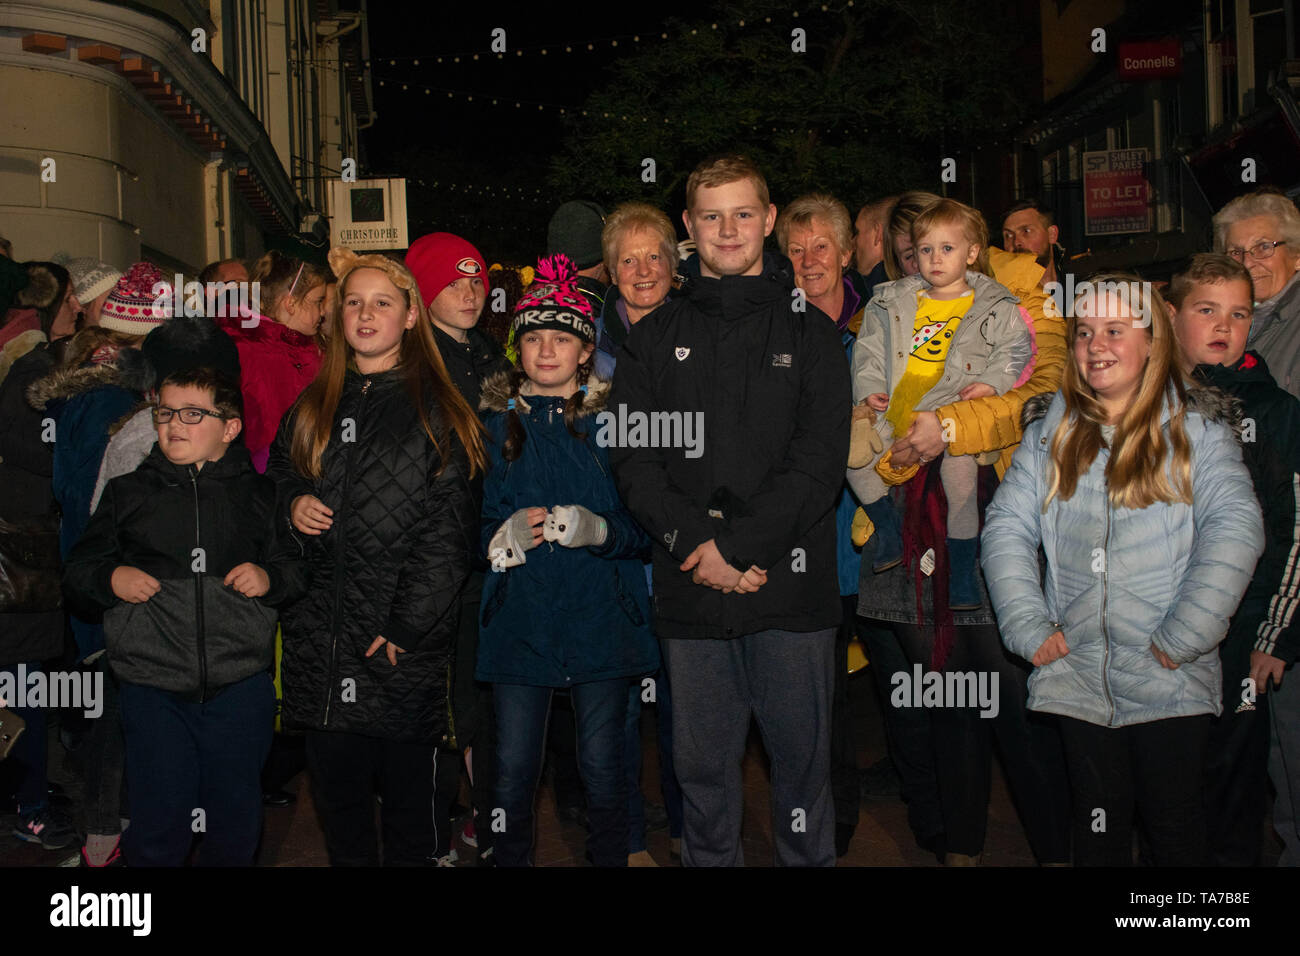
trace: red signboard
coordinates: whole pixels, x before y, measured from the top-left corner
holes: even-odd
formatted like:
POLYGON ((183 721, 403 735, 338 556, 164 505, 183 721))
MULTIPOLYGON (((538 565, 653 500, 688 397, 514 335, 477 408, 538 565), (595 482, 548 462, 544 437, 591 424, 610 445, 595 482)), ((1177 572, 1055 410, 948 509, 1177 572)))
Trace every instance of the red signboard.
POLYGON ((1118 76, 1124 80, 1144 80, 1180 76, 1182 71, 1182 55, 1181 42, 1177 37, 1158 40, 1137 42, 1133 41, 1120 42, 1118 54, 1118 76))
POLYGON ((1151 230, 1151 216, 1149 204, 1150 188, 1145 172, 1150 152, 1144 148, 1085 152, 1083 176, 1085 207, 1085 234, 1089 236, 1143 232, 1151 230))

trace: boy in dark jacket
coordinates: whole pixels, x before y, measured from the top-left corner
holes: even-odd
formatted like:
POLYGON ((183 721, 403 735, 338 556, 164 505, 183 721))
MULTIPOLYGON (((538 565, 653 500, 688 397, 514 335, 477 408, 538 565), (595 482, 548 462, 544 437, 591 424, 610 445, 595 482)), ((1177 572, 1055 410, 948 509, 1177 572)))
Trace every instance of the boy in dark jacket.
POLYGON ((65 589, 72 598, 102 610, 110 665, 120 683, 132 825, 124 838, 131 865, 179 866, 186 860, 194 833, 204 833, 200 862, 205 865, 251 865, 260 832, 262 799, 259 777, 271 742, 274 696, 270 671, 277 614, 272 608, 304 594, 306 581, 299 548, 274 522, 275 485, 254 470, 246 448, 234 443, 243 425, 239 386, 220 372, 202 368, 172 374, 164 381, 154 413, 159 443, 136 472, 113 479, 65 567, 65 589))
POLYGON ((1201 381, 1221 389, 1243 403, 1242 449, 1264 517, 1266 548, 1219 651, 1223 672, 1223 712, 1213 723, 1209 745, 1207 790, 1210 862, 1215 865, 1246 866, 1258 865, 1265 808, 1269 744, 1268 683, 1281 684, 1284 670, 1295 661, 1300 642, 1293 616, 1300 594, 1296 563, 1300 550, 1297 501, 1300 496, 1300 402, 1277 385, 1260 354, 1244 349, 1252 318, 1253 286, 1245 266, 1224 255, 1200 254, 1173 278, 1168 296, 1182 353, 1201 381))
POLYGON ((756 714, 772 764, 773 835, 777 860, 784 865, 834 865, 834 815, 829 784, 830 720, 834 635, 841 616, 836 566, 834 511, 848 457, 850 397, 848 365, 836 326, 795 291, 787 258, 762 255, 776 215, 761 173, 748 159, 732 156, 703 163, 688 179, 685 223, 699 250, 680 294, 633 327, 616 369, 610 407, 629 422, 625 437, 612 443, 611 458, 623 502, 654 540, 654 629, 663 642, 674 699, 674 759, 684 798, 683 862, 687 865, 741 865, 741 765, 751 713, 756 714), (704 435, 673 434, 672 423, 701 417, 704 435))

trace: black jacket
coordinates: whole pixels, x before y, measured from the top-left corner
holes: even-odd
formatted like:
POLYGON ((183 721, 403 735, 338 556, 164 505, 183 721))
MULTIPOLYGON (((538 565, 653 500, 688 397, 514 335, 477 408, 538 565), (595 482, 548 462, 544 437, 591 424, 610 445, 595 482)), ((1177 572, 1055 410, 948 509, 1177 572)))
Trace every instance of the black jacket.
MULTIPOLYGON (((26 389, 50 372, 58 362, 61 345, 42 344, 18 359, 0 384, 0 518, 16 521, 57 513, 59 509, 52 488, 54 442, 43 440, 50 437, 42 422, 44 414, 33 409, 26 400, 26 389)), ((63 651, 65 626, 63 610, 29 613, 0 613, 0 665, 43 660, 59 655, 63 651)))
MULTIPOLYGON (((468 480, 468 460, 453 436, 445 468, 422 426, 398 370, 367 376, 348 370, 335 418, 333 435, 323 454, 321 481, 313 482, 296 473, 288 457, 296 409, 286 414, 272 447, 267 472, 278 484, 281 520, 287 522, 294 498, 312 493, 334 511, 332 528, 318 536, 299 535, 306 544, 313 577, 307 596, 284 610, 282 671, 285 726, 342 731, 414 743, 434 743, 447 732, 447 695, 461 593, 478 539, 478 505, 468 480), (383 647, 368 659, 364 654, 378 635, 406 650, 393 668, 383 647)), ((437 408, 430 413, 436 435, 443 428, 437 408)))
POLYGON ((480 401, 481 385, 484 380, 499 372, 509 370, 511 366, 501 345, 477 327, 467 330, 468 343, 460 343, 434 324, 435 340, 451 380, 461 392, 472 409, 477 409, 480 401))
POLYGON ((1241 679, 1249 674, 1249 651, 1255 648, 1292 664, 1300 653, 1300 641, 1295 613, 1300 602, 1300 433, 1300 401, 1277 385, 1261 355, 1249 350, 1233 367, 1200 365, 1196 368, 1197 377, 1242 401, 1242 450, 1263 513, 1266 547, 1220 650, 1224 665, 1224 697, 1235 705, 1241 696, 1241 679))
POLYGON ((306 591, 306 569, 301 547, 275 523, 275 485, 253 469, 247 450, 238 443, 200 469, 171 463, 156 445, 137 470, 110 481, 92 518, 65 562, 65 590, 72 606, 104 611, 104 629, 110 665, 119 679, 178 693, 201 700, 272 665, 277 614, 272 609, 306 591), (118 566, 135 567, 157 578, 162 590, 139 605, 121 601, 112 592, 111 576, 118 566), (249 599, 223 584, 227 572, 246 561, 259 565, 268 575, 270 590, 261 598, 249 599))
POLYGON ((848 365, 835 323, 794 295, 789 260, 767 255, 762 275, 713 279, 690 275, 679 294, 633 327, 616 367, 609 412, 617 415, 702 412, 704 427, 701 447, 611 447, 611 458, 624 503, 653 539, 655 633, 662 637, 732 638, 767 629, 810 631, 836 626, 840 618, 833 507, 842 486, 847 458, 851 401, 848 365), (768 582, 756 594, 725 594, 694 582, 677 568, 696 546, 712 538, 729 564, 743 572, 753 564, 768 571, 768 582))

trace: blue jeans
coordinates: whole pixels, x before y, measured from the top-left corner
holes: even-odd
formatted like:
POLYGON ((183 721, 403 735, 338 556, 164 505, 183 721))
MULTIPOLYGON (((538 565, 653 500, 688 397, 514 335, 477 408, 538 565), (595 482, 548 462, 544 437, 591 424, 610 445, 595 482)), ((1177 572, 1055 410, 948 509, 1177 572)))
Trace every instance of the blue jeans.
MULTIPOLYGON (((629 688, 625 732, 625 768, 628 790, 629 854, 646 850, 645 803, 641 787, 642 753, 640 726, 643 687, 641 681, 633 680, 629 688)), ((658 746, 661 791, 669 821, 670 837, 681 837, 683 815, 681 790, 677 782, 672 756, 672 711, 670 685, 665 668, 661 667, 653 677, 655 684, 656 737, 658 746)))
POLYGON ((125 682, 120 683, 120 704, 126 743, 126 767, 131 824, 124 835, 126 855, 132 866, 182 866, 196 831, 204 833, 199 863, 208 866, 251 866, 260 835, 262 819, 261 771, 271 744, 275 702, 271 675, 261 672, 229 686, 203 704, 157 688, 125 682))
MULTIPOLYGON (((497 866, 530 866, 533 840, 533 808, 540 773, 553 688, 499 683, 493 685, 497 728, 497 775, 494 807, 489 818, 493 831, 497 866)), ((627 677, 572 686, 571 693, 577 727, 579 768, 587 793, 589 821, 588 849, 596 866, 627 866, 627 799, 624 769, 624 724, 627 706, 627 677)))

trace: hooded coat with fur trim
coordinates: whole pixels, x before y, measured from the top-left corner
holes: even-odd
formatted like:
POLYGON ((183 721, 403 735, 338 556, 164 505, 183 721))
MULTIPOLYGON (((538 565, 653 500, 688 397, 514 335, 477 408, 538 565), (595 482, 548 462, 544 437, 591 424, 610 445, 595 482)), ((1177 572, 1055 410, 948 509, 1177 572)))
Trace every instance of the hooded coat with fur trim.
MULTIPOLYGON (((62 510, 60 539, 61 553, 65 558, 82 535, 90 518, 92 497, 111 427, 131 409, 153 385, 153 369, 138 349, 121 348, 110 362, 58 367, 28 388, 27 397, 32 407, 54 421, 55 435, 53 455, 53 492, 62 510)), ((82 658, 104 647, 102 627, 72 616, 73 630, 82 658)))
MULTIPOLYGON (((1108 501, 1105 471, 1110 452, 1103 446, 1067 502, 1055 495, 1044 513, 1042 508, 1051 480, 1051 439, 1066 410, 1061 394, 1036 396, 1026 403, 1024 438, 986 514, 980 561, 1006 648, 1028 661, 1055 630, 1063 631, 1069 653, 1034 670, 1029 680, 1030 709, 1069 716, 1105 727, 1118 727, 1168 718, 1221 712, 1221 668, 1217 651, 1265 545, 1262 518, 1233 427, 1240 418, 1229 399, 1216 389, 1191 388, 1184 423, 1191 450, 1192 503, 1157 503, 1142 509, 1113 508, 1108 501), (1153 644, 1180 666, 1167 670, 1153 657, 1153 644), (1040 543, 1046 556, 1046 573, 1040 586, 1038 551, 1040 543)), ((1174 400, 1166 399, 1161 418, 1166 437, 1174 400)))
POLYGON ((564 398, 522 395, 515 402, 526 436, 518 459, 507 462, 502 455, 510 393, 508 372, 484 381, 481 402, 490 438, 491 467, 485 482, 481 530, 482 552, 501 525, 522 508, 579 504, 605 519, 608 531, 603 545, 573 549, 545 541, 526 552, 524 564, 487 575, 482 596, 476 680, 553 687, 652 673, 659 665, 658 647, 651 633, 649 603, 642 561, 650 541, 620 502, 606 450, 598 441, 598 415, 605 409, 609 384, 594 377, 574 426, 584 437, 574 437, 564 422, 564 398))

